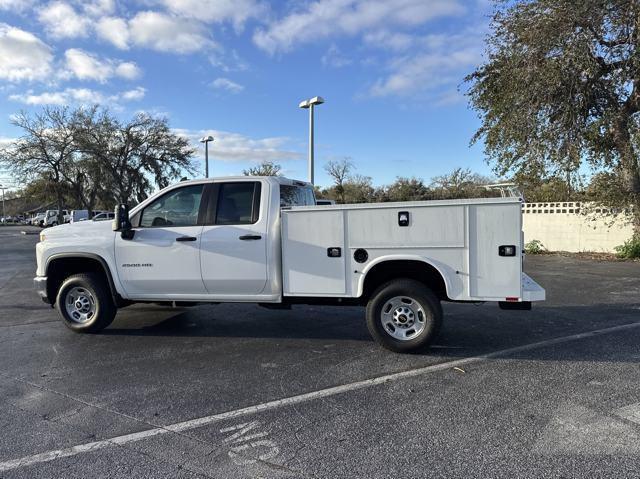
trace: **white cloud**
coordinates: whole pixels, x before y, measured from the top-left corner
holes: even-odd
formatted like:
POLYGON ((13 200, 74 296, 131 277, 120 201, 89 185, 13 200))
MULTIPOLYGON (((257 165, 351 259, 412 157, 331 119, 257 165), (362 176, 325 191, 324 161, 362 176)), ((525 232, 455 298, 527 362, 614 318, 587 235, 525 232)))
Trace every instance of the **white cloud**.
POLYGON ((213 136, 215 140, 209 144, 210 157, 219 160, 230 162, 257 161, 259 162, 264 160, 277 161, 297 160, 303 158, 303 154, 285 148, 290 141, 287 137, 271 137, 259 139, 253 139, 241 134, 223 131, 211 130, 194 131, 176 128, 175 133, 189 139, 195 146, 199 146, 198 139, 207 135, 213 136))
POLYGON ((401 32, 391 32, 387 30, 378 30, 374 32, 366 33, 363 37, 364 43, 371 47, 395 50, 405 50, 415 44, 415 36, 401 32))
POLYGON ((95 27, 98 37, 110 43, 120 49, 128 49, 130 37, 128 24, 124 19, 115 17, 104 17, 98 21, 95 27))
POLYGON ((336 44, 332 44, 326 52, 321 58, 322 65, 329 66, 336 68, 340 68, 348 65, 352 63, 352 60, 344 55, 342 53, 336 44))
POLYGON ((136 88, 136 89, 109 95, 99 91, 85 88, 69 88, 58 91, 35 93, 31 90, 22 94, 14 94, 9 96, 10 100, 30 105, 58 105, 81 104, 87 105, 98 104, 103 104, 119 108, 118 102, 123 101, 136 101, 142 99, 145 93, 145 89, 141 87, 136 88))
POLYGON ((388 66, 390 73, 386 76, 375 81, 370 90, 371 96, 407 95, 432 90, 437 92, 441 98, 437 100, 450 102, 453 97, 451 92, 469 70, 480 63, 483 47, 481 37, 477 31, 465 31, 459 34, 449 35, 429 35, 419 40, 419 48, 413 52, 393 59, 388 66))
POLYGON ((237 29, 240 29, 249 18, 261 18, 266 12, 265 5, 255 0, 162 0, 168 10, 177 15, 184 17, 197 19, 206 22, 216 22, 231 21, 237 29))
POLYGON ((136 14, 129 22, 129 30, 132 42, 138 46, 150 48, 158 51, 178 53, 191 53, 213 47, 214 43, 207 35, 202 25, 195 21, 178 18, 160 12, 147 11, 136 14))
POLYGON ((209 54, 209 62, 215 67, 225 72, 246 71, 249 67, 246 61, 242 59, 236 50, 224 51, 222 49, 218 49, 214 52, 209 54))
POLYGON ((115 76, 131 80, 139 77, 141 72, 135 63, 131 62, 120 62, 116 60, 101 58, 93 54, 80 49, 68 49, 65 53, 66 67, 68 70, 67 74, 81 80, 92 80, 104 83, 111 78, 115 76))
POLYGON ((65 52, 66 66, 72 75, 81 80, 95 80, 100 82, 104 82, 113 75, 113 69, 109 63, 102 60, 96 56, 82 50, 73 48, 75 49, 69 49, 65 52))
POLYGON ((4 10, 21 13, 25 11, 33 6, 35 0, 0 0, 0 10, 4 10))
POLYGON ((228 91, 232 93, 238 93, 244 90, 244 86, 237 83, 229 79, 220 77, 214 80, 210 85, 215 88, 228 91))
POLYGON ((47 34, 56 39, 69 38, 86 37, 90 23, 89 19, 78 14, 70 4, 60 1, 54 1, 39 10, 38 19, 44 26, 47 34))
POLYGON ((133 80, 139 78, 141 74, 140 68, 133 62, 123 62, 118 64, 115 70, 115 75, 129 80, 133 80))
POLYGON ((32 80, 40 80, 46 78, 51 72, 51 64, 53 60, 53 55, 49 46, 44 43, 33 34, 0 22, 0 78, 11 81, 32 80))
POLYGON ((130 101, 138 101, 143 99, 146 93, 146 89, 142 87, 136 87, 135 89, 127 91, 121 93, 120 96, 123 100, 130 101))
POLYGON ((444 16, 459 15, 466 10, 457 0, 318 0, 309 4, 303 9, 294 12, 272 23, 265 29, 258 29, 254 34, 253 39, 257 46, 270 53, 290 50, 303 43, 341 35, 357 35, 372 29, 395 26, 402 27, 415 27, 435 18, 444 16))
POLYGON ((93 17, 100 17, 111 14, 115 11, 115 0, 95 0, 91 1, 83 0, 83 9, 85 13, 93 17))
POLYGON ((68 96, 72 93, 68 91, 64 92, 44 92, 39 94, 35 94, 31 91, 24 94, 14 94, 9 96, 9 100, 16 101, 30 105, 63 105, 67 102, 68 96))

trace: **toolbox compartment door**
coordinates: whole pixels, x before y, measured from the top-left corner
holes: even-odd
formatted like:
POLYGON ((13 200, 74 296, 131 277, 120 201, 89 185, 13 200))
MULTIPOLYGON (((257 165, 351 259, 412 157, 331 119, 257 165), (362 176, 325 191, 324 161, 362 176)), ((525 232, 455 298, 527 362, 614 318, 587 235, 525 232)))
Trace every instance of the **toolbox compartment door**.
POLYGON ((282 253, 284 294, 295 296, 321 296, 344 295, 346 291, 345 258, 347 253, 344 242, 344 223, 342 210, 332 211, 308 211, 282 210, 282 253), (329 248, 340 248, 340 256, 334 256, 329 255, 329 248))
POLYGON ((506 204, 478 204, 469 206, 469 259, 470 281, 470 296, 484 300, 504 300, 508 298, 516 298, 521 299, 522 247, 521 242, 521 203, 508 203, 506 204), (503 256, 501 252, 502 247, 515 247, 514 255, 503 256))

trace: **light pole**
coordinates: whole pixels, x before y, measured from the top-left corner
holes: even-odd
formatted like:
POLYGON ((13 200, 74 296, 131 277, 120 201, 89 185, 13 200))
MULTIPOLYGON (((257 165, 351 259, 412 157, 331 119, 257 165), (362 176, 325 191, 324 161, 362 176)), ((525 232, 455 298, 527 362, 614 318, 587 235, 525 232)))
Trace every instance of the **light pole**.
POLYGON ((209 172, 208 151, 208 143, 214 141, 213 137, 209 135, 204 137, 199 140, 200 142, 205 144, 205 177, 208 178, 209 176, 209 172))
POLYGON ((4 192, 6 188, 1 184, 0 183, 0 188, 2 191, 2 214, 3 220, 6 216, 5 211, 5 199, 4 192))
POLYGON ((324 103, 324 98, 317 96, 310 99, 300 102, 299 107, 305 109, 309 109, 309 142, 308 165, 308 178, 310 183, 314 185, 314 106, 324 103))

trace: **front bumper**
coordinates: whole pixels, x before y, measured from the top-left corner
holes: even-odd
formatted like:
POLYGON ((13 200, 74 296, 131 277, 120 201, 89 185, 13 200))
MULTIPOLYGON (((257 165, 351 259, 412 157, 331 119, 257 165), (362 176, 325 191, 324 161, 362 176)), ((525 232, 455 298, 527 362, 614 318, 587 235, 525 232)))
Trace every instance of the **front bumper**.
POLYGON ((47 276, 36 276, 33 281, 35 291, 36 291, 43 301, 48 303, 50 302, 47 295, 47 276))

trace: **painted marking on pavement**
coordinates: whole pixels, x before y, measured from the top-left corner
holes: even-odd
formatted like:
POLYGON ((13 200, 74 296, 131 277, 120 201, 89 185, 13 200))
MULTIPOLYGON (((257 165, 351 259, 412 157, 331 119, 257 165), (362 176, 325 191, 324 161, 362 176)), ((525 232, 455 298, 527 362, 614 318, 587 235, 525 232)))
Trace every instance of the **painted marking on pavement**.
POLYGON ((276 443, 268 438, 269 433, 265 431, 248 434, 252 430, 258 428, 262 424, 258 421, 252 421, 248 423, 244 423, 221 429, 220 432, 223 433, 235 432, 226 438, 223 442, 233 444, 228 453, 229 456, 236 465, 245 466, 257 462, 257 460, 266 461, 274 458, 279 454, 280 450, 276 443), (256 459, 247 456, 248 451, 253 451, 258 454, 256 459))
POLYGON ((640 403, 636 403, 626 406, 622 407, 613 412, 620 417, 640 425, 640 403))
POLYGON ((640 322, 584 332, 542 341, 470 357, 377 377, 342 385, 314 391, 243 408, 142 431, 57 450, 49 451, 8 461, 0 462, 0 472, 16 469, 111 447, 139 441, 167 433, 179 433, 209 425, 226 420, 242 417, 341 394, 391 382, 479 362, 498 357, 611 333, 629 330, 640 327, 640 322))

